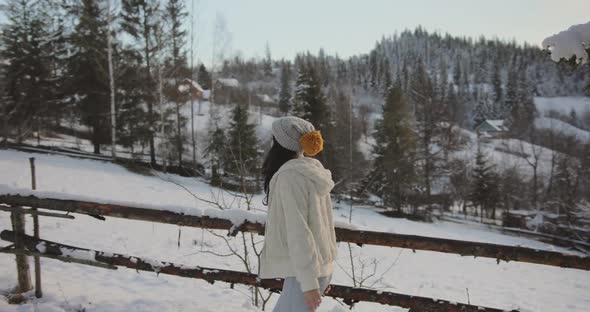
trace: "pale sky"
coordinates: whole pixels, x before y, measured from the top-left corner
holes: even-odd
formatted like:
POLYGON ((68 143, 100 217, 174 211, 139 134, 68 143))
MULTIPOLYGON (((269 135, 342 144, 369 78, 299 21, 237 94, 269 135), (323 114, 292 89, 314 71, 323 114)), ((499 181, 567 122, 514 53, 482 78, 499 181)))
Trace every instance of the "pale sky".
MULTIPOLYGON (((494 37, 539 45, 544 38, 574 25, 590 21, 590 0, 562 0, 558 1, 540 0, 400 0, 367 0, 361 1, 337 0, 193 0, 194 4, 195 34, 195 58, 204 60, 206 64, 211 62, 214 23, 220 13, 224 16, 227 28, 232 38, 230 55, 240 51, 243 57, 262 57, 268 41, 273 58, 292 58, 296 52, 308 50, 315 53, 322 47, 329 53, 337 53, 342 57, 368 52, 383 35, 388 35, 421 25, 428 31, 448 32, 453 35, 478 37, 482 34, 490 38, 494 37)), ((191 0, 187 0, 187 9, 191 8, 191 0)))
MULTIPOLYGON (((189 12, 193 6, 194 34, 194 59, 210 64, 213 47, 214 25, 221 15, 226 21, 226 27, 231 36, 231 45, 224 55, 231 56, 239 52, 244 58, 264 56, 265 46, 268 41, 273 58, 293 58, 297 52, 308 51, 315 53, 322 47, 329 54, 337 53, 342 57, 368 52, 381 37, 422 25, 427 30, 461 36, 500 38, 539 45, 544 38, 574 25, 590 21, 590 0, 394 0, 245 0, 185 0, 189 12)), ((1 13, 0 22, 5 22, 1 13)))

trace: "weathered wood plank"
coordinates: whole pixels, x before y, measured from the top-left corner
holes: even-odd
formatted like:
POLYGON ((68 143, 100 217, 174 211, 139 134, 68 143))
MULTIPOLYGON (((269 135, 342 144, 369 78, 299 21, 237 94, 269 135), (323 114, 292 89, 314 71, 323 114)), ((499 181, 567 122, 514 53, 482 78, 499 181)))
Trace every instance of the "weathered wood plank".
MULTIPOLYGON (((487 243, 463 241, 440 238, 348 229, 336 227, 335 231, 338 241, 355 243, 360 245, 364 244, 432 251, 478 257, 492 258, 498 261, 516 261, 585 270, 590 270, 590 257, 585 257, 544 250, 539 250, 516 246, 510 246, 487 243)), ((70 200, 50 199, 41 199, 34 196, 6 195, 0 195, 0 203, 19 206, 30 206, 53 210, 85 214, 106 216, 203 228, 223 230, 232 230, 232 234, 240 231, 257 233, 264 236, 264 225, 259 223, 246 222, 240 225, 234 225, 230 220, 217 218, 193 216, 164 210, 157 210, 100 203, 70 200)))
MULTIPOLYGON (((155 272, 159 274, 164 274, 205 280, 211 283, 218 281, 234 284, 240 284, 265 288, 279 293, 282 287, 282 279, 258 279, 257 275, 244 272, 201 267, 189 267, 167 262, 155 261, 132 256, 93 250, 76 247, 39 239, 26 235, 21 235, 17 237, 22 241, 28 251, 43 256, 50 256, 56 259, 71 262, 80 251, 84 260, 77 263, 92 264, 87 255, 93 255, 95 262, 109 266, 120 266, 138 270, 155 272), (42 250, 37 249, 40 245, 42 250)), ((432 312, 469 312, 473 311, 494 312, 499 312, 504 310, 459 303, 455 303, 443 300, 375 290, 351 287, 340 285, 331 285, 331 290, 325 295, 341 299, 350 304, 361 301, 373 302, 407 308, 413 311, 432 312)), ((0 238, 9 242, 14 240, 14 232, 8 231, 1 231, 0 238)))

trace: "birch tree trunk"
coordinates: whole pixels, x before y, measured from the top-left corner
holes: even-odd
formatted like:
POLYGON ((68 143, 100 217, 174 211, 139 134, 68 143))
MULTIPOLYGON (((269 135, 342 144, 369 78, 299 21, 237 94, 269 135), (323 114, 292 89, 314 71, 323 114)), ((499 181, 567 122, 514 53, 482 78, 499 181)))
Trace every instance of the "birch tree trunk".
POLYGON ((111 124, 111 140, 112 148, 111 154, 114 161, 116 158, 116 119, 115 96, 115 86, 113 70, 112 45, 112 23, 111 4, 111 0, 107 0, 107 30, 108 28, 107 39, 108 46, 107 48, 108 60, 109 82, 110 88, 110 92, 111 124))

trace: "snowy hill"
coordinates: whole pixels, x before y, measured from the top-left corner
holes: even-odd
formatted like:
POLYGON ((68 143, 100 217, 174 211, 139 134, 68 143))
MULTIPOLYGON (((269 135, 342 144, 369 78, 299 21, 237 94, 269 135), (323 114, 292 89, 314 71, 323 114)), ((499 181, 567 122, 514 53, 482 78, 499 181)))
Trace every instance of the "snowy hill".
POLYGON ((538 110, 542 115, 549 111, 554 110, 567 115, 573 110, 577 112, 579 116, 583 113, 590 111, 590 97, 579 97, 571 96, 569 97, 535 97, 534 102, 538 110))
POLYGON ((576 127, 570 124, 554 118, 540 117, 542 118, 536 118, 535 122, 535 126, 539 129, 545 129, 550 130, 556 133, 568 136, 574 137, 578 140, 584 142, 590 141, 590 132, 576 127))
MULTIPOLYGON (((377 262, 377 275, 368 281, 379 289, 465 302, 467 301, 465 289, 469 289, 471 303, 524 311, 587 311, 587 294, 590 290, 590 272, 514 262, 496 264, 495 260, 421 251, 366 246, 362 248, 352 247, 356 258, 377 262), (528 284, 532 275, 539 283, 528 284)), ((84 308, 88 311, 227 311, 259 311, 250 305, 246 289, 238 286, 233 291, 224 283, 209 284, 205 281, 136 272, 125 269, 114 271, 42 259, 45 298, 23 306, 10 306, 0 300, 0 311, 71 311, 84 308)), ((200 180, 156 173, 148 176, 130 172, 118 165, 97 161, 2 150, 0 154, 0 174, 3 189, 29 188, 28 157, 37 157, 38 190, 80 196, 87 196, 108 201, 124 201, 144 205, 181 208, 185 210, 210 208, 170 181, 181 184, 200 197, 213 200, 221 193, 233 209, 243 209, 243 203, 200 180)), ((75 220, 41 218, 41 234, 44 238, 72 245, 186 264, 243 270, 242 262, 234 257, 216 257, 209 252, 225 253, 227 249, 223 241, 206 231, 198 229, 117 219, 98 220, 77 215, 75 220), (179 248, 177 242, 179 229, 182 233, 179 248)), ((355 226, 371 230, 488 242, 568 252, 560 248, 527 239, 490 232, 484 228, 445 222, 428 224, 384 217, 369 207, 354 207, 352 220, 355 226)), ((13 256, 0 254, 0 284, 5 291, 16 282, 13 256)), ((338 262, 333 282, 339 284, 351 284, 344 270, 350 270, 346 244, 340 244, 338 262)), ((403 309, 367 303, 358 303, 352 311, 403 311, 403 309)), ((319 311, 348 311, 331 298, 324 298, 325 303, 319 311)), ((346 222, 348 208, 343 206, 334 211, 336 221, 346 222)), ((261 203, 262 195, 255 195, 253 208, 263 214, 266 208, 261 203)), ((10 227, 9 214, 0 212, 0 225, 5 229, 10 227)), ((236 240, 233 247, 241 248, 236 240)), ((268 304, 273 305, 277 295, 268 304)))

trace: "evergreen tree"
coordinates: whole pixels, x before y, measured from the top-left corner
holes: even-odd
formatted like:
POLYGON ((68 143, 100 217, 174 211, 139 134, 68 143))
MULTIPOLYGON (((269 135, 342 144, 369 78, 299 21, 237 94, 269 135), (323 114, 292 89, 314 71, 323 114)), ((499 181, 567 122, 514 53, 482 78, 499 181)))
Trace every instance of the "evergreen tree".
POLYGON ((536 108, 529 87, 525 72, 523 68, 519 68, 519 75, 517 87, 516 100, 513 104, 511 109, 509 118, 507 123, 514 136, 521 137, 528 136, 534 128, 534 123, 536 115, 536 108))
POLYGON ((320 48, 318 55, 317 62, 314 62, 313 67, 314 65, 316 75, 319 82, 322 87, 326 87, 329 85, 331 76, 330 69, 330 65, 328 61, 323 48, 320 48))
POLYGON ((154 137, 154 133, 157 125, 155 113, 153 108, 156 97, 155 94, 156 87, 152 72, 153 70, 153 60, 158 49, 156 45, 156 29, 161 20, 162 13, 160 9, 160 0, 144 0, 140 1, 134 0, 122 0, 121 16, 122 18, 121 26, 124 31, 133 38, 134 46, 142 57, 142 66, 144 69, 138 88, 143 88, 143 100, 147 105, 147 115, 151 126, 150 131, 149 147, 150 151, 150 160, 152 164, 156 164, 154 137))
POLYGON ((66 84, 67 80, 66 71, 68 59, 69 35, 66 25, 66 20, 68 15, 67 6, 62 2, 55 3, 51 1, 41 2, 44 9, 43 18, 48 37, 44 39, 44 45, 43 49, 47 56, 47 61, 50 77, 46 84, 47 89, 50 93, 47 98, 47 106, 48 110, 42 123, 49 127, 55 126, 59 126, 63 118, 68 111, 68 107, 65 104, 66 84))
POLYGON ((370 81, 370 85, 373 90, 376 90, 378 86, 378 61, 377 52, 374 48, 370 53, 369 58, 369 67, 370 81))
POLYGON ((143 100, 146 96, 143 94, 144 88, 137 88, 142 82, 140 81, 142 76, 141 55, 136 51, 132 49, 122 49, 117 54, 115 59, 119 61, 116 64, 118 80, 116 97, 118 106, 117 123, 117 143, 130 149, 133 154, 134 148, 138 142, 142 147, 148 145, 151 133, 150 130, 151 126, 149 117, 143 106, 143 100))
POLYGON ((314 68, 311 64, 307 64, 299 69, 293 101, 293 113, 297 116, 311 122, 317 129, 322 130, 328 127, 329 111, 324 94, 323 95, 321 84, 314 68))
POLYGON ((100 145, 109 143, 110 131, 109 116, 110 112, 109 97, 109 83, 106 53, 103 52, 107 43, 107 28, 103 10, 99 7, 99 2, 95 0, 83 0, 79 5, 79 21, 72 36, 72 45, 77 52, 69 59, 68 68, 70 80, 68 84, 68 90, 74 103, 82 114, 82 122, 91 128, 91 137, 95 153, 100 153, 100 145))
POLYGON ((334 126, 329 128, 329 131, 323 131, 325 138, 325 154, 326 166, 331 170, 334 181, 341 181, 336 188, 337 191, 345 191, 357 181, 366 173, 362 171, 364 160, 363 156, 359 150, 357 143, 361 135, 360 124, 352 109, 352 100, 349 95, 342 90, 338 90, 332 86, 328 96, 330 105, 333 109, 333 113, 329 115, 334 117, 331 122, 334 126))
MULTIPOLYGON (((480 84, 484 83, 488 81, 489 74, 487 73, 489 72, 488 67, 488 59, 486 55, 485 50, 481 50, 484 52, 482 52, 476 57, 473 72, 473 82, 476 84, 480 84)), ((463 75, 465 80, 465 75, 463 75)))
POLYGON ((281 68, 281 78, 280 82, 279 101, 279 109, 283 114, 287 114, 289 112, 291 104, 291 99, 290 74, 291 76, 290 69, 290 63, 286 62, 283 62, 281 68))
POLYGON ((518 83, 518 75, 517 71, 516 64, 512 63, 513 66, 509 69, 508 74, 508 78, 506 88, 506 94, 505 99, 503 102, 502 115, 504 119, 509 118, 513 108, 518 102, 518 89, 517 91, 518 83))
POLYGON ((201 63, 198 70, 198 81, 199 85, 206 90, 210 90, 212 85, 211 76, 209 72, 207 70, 204 64, 201 63))
POLYGON ((257 139, 255 129, 255 124, 248 124, 248 106, 243 104, 237 104, 233 110, 232 115, 232 119, 230 123, 227 135, 228 139, 224 162, 226 171, 238 175, 242 178, 249 175, 253 174, 257 168, 257 139))
POLYGON ((217 121, 214 126, 209 131, 207 146, 204 151, 204 155, 209 158, 212 170, 211 177, 211 183, 214 185, 219 185, 221 182, 221 175, 220 171, 225 167, 223 162, 226 155, 226 134, 223 128, 219 127, 217 121))
POLYGON ((392 79, 391 73, 389 69, 389 63, 387 60, 385 63, 386 68, 384 72, 383 84, 382 93, 384 97, 386 97, 388 92, 391 87, 393 82, 392 79))
POLYGON ((418 147, 417 149, 418 157, 421 161, 420 168, 422 179, 422 186, 427 196, 431 195, 431 183, 439 168, 439 151, 432 145, 440 136, 442 132, 441 123, 444 119, 444 106, 440 104, 440 99, 438 98, 431 80, 427 73, 422 60, 418 60, 415 70, 412 75, 408 92, 409 94, 409 100, 414 109, 414 114, 416 122, 416 130, 418 137, 418 147))
POLYGON ((496 115, 494 110, 494 106, 490 99, 488 94, 481 91, 479 88, 476 97, 476 105, 473 114, 473 126, 477 126, 486 120, 491 119, 495 119, 496 115))
POLYGON ((5 5, 5 12, 8 22, 2 29, 0 40, 0 56, 3 60, 4 88, 2 102, 2 110, 5 127, 4 131, 7 136, 10 128, 16 130, 15 137, 19 141, 31 135, 33 131, 39 131, 48 121, 45 117, 52 113, 51 101, 57 86, 51 69, 53 59, 52 34, 48 32, 49 27, 48 22, 47 7, 42 3, 37 1, 17 0, 9 0, 5 5))
POLYGON ((504 98, 502 86, 502 82, 500 70, 500 66, 499 61, 497 56, 494 62, 491 80, 494 94, 494 105, 499 106, 497 107, 502 106, 502 103, 504 98))
POLYGON ((166 93, 169 100, 174 103, 176 120, 176 131, 174 135, 175 147, 178 165, 182 167, 182 161, 184 149, 184 144, 186 140, 186 135, 183 130, 186 126, 187 118, 181 114, 181 108, 188 99, 186 93, 180 92, 179 87, 181 81, 185 78, 190 76, 190 70, 187 66, 186 52, 184 48, 186 42, 185 38, 187 33, 183 28, 183 22, 188 14, 185 9, 184 2, 180 0, 170 0, 166 6, 164 20, 168 28, 167 33, 169 37, 171 48, 167 63, 168 66, 167 71, 170 75, 166 75, 170 82, 167 86, 166 93))
POLYGON ((567 154, 563 154, 558 157, 555 175, 554 194, 555 199, 552 201, 555 205, 556 211, 559 215, 565 215, 568 219, 568 221, 572 222, 574 218, 574 213, 580 198, 580 188, 581 174, 583 169, 579 160, 567 154))
POLYGON ((400 210, 403 205, 407 203, 407 196, 415 184, 417 176, 414 163, 416 154, 416 137, 411 127, 408 105, 403 95, 401 84, 398 80, 389 90, 383 108, 383 119, 376 121, 374 134, 376 142, 372 150, 375 156, 373 167, 367 180, 372 181, 370 189, 374 192, 382 196, 385 203, 391 205, 400 210))
POLYGON ((447 89, 448 90, 447 99, 449 110, 450 121, 460 126, 465 126, 465 113, 466 115, 465 108, 465 104, 463 99, 455 90, 455 85, 452 83, 450 83, 447 89))
MULTIPOLYGON (((410 75, 406 60, 405 58, 402 64, 401 77, 402 88, 405 94, 409 94, 406 92, 408 92, 410 81, 410 75)), ((413 109, 409 112, 413 113, 413 109)))
POLYGON ((493 171, 493 166, 489 165, 479 145, 476 157, 475 167, 472 174, 472 185, 469 197, 470 200, 475 206, 480 208, 480 216, 483 221, 484 213, 491 214, 492 217, 495 218, 496 203, 499 202, 498 180, 496 175, 493 171))
POLYGON ((569 114, 568 122, 576 127, 580 128, 579 123, 579 122, 576 111, 574 108, 571 108, 569 114))
POLYGON ((453 69, 453 80, 454 84, 459 85, 461 84, 462 80, 462 74, 461 63, 459 58, 457 58, 456 61, 455 65, 453 69))
POLYGON ((439 65, 439 83, 437 87, 438 88, 439 98, 443 100, 441 101, 447 103, 448 92, 449 94, 448 85, 449 85, 448 68, 447 63, 441 58, 439 65))
POLYGON ((263 61, 263 68, 264 76, 267 78, 272 77, 272 60, 270 48, 268 41, 265 46, 265 57, 263 61))

